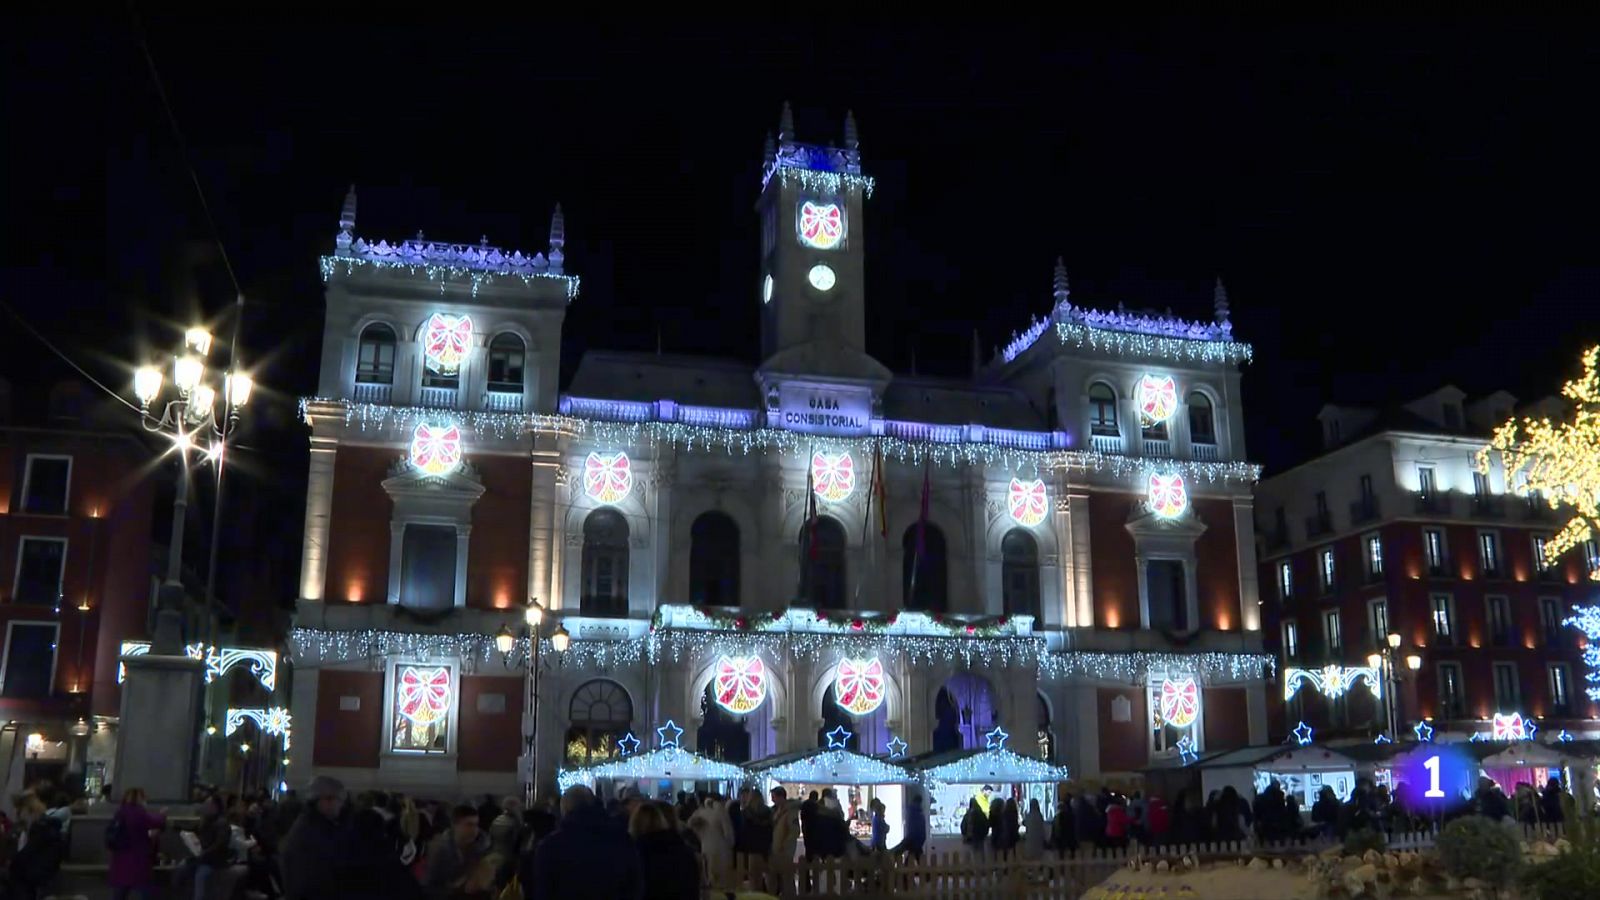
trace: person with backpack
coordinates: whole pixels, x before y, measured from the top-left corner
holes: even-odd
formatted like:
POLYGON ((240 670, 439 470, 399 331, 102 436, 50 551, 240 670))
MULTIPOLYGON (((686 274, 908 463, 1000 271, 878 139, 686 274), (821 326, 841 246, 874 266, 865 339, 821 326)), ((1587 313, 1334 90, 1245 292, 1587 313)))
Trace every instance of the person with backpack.
POLYGON ((120 805, 107 826, 105 833, 105 843, 110 855, 109 879, 113 900, 120 900, 136 895, 142 900, 151 896, 154 858, 154 844, 151 833, 165 828, 166 818, 164 813, 147 809, 145 790, 131 787, 124 794, 120 805))

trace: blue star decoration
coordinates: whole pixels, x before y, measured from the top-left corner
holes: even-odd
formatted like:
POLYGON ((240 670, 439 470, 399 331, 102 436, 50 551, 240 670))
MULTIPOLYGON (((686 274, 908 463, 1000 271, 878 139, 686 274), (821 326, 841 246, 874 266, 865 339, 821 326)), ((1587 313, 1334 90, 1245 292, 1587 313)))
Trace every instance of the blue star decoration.
POLYGON ((993 730, 985 735, 986 747, 987 750, 1005 750, 1004 745, 1009 736, 1000 726, 996 726, 993 730))
POLYGON ((828 741, 827 749, 847 749, 847 743, 854 734, 849 731, 843 726, 839 725, 825 735, 828 741))
POLYGON ((1538 725, 1531 719, 1525 719, 1525 740, 1532 741, 1538 729, 1538 725))
POLYGON ((683 729, 676 725, 674 721, 669 719, 665 725, 656 729, 659 744, 662 748, 671 747, 675 748, 679 746, 683 729))
POLYGON ((1388 737, 1386 733, 1380 733, 1374 740, 1374 744, 1382 744, 1393 743, 1393 741, 1388 737))
POLYGON ((1192 736, 1186 735, 1177 742, 1175 746, 1179 752, 1181 761, 1185 765, 1197 761, 1198 756, 1192 736))
POLYGON ((1557 734, 1557 740, 1561 742, 1570 742, 1574 740, 1573 736, 1567 731, 1564 729, 1557 734))
POLYGON ((1431 742, 1434 734, 1434 729, 1425 721, 1418 721, 1414 726, 1413 730, 1419 742, 1431 742))
POLYGON ((1311 743, 1313 736, 1313 729, 1301 720, 1292 732, 1294 737, 1299 745, 1303 746, 1311 743))
POLYGON ((622 755, 627 756, 636 753, 641 741, 630 732, 618 740, 618 746, 622 755))
POLYGON ((908 749, 908 744, 902 739, 897 736, 893 736, 888 742, 886 746, 888 757, 893 759, 905 756, 908 749))

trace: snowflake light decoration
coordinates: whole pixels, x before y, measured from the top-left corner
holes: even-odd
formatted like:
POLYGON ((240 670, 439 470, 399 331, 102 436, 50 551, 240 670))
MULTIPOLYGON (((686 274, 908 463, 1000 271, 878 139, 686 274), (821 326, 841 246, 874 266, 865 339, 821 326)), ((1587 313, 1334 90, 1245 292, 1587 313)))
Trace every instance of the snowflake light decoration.
POLYGON ((817 451, 813 453, 811 463, 813 490, 818 498, 831 502, 839 502, 849 497, 855 487, 855 470, 852 456, 847 450, 831 453, 817 451))
POLYGON ((583 482, 585 494, 599 503, 612 504, 620 502, 628 496, 633 482, 630 460, 625 452, 620 451, 606 456, 595 452, 589 453, 585 461, 583 482))
POLYGON ((1168 679, 1162 682, 1159 705, 1161 718, 1168 724, 1179 729, 1186 728, 1195 722, 1199 711, 1199 691, 1193 676, 1180 679, 1168 679))
POLYGON ((441 375, 450 376, 458 373, 462 362, 472 345, 473 326, 469 316, 459 316, 435 312, 424 326, 424 350, 425 364, 428 370, 441 375))
POLYGON ((454 424, 435 426, 420 422, 414 429, 408 455, 411 468, 427 476, 439 477, 454 471, 460 464, 462 456, 462 445, 460 429, 454 424))
POLYGON ((1010 483, 1008 502, 1010 516, 1017 524, 1027 527, 1037 526, 1045 517, 1047 512, 1047 494, 1044 482, 1039 479, 1027 482, 1013 477, 1010 483))
POLYGON ((835 671, 834 693, 836 703, 843 709, 855 716, 870 714, 881 706, 885 693, 885 680, 884 667, 879 657, 868 659, 845 658, 840 660, 835 671))
POLYGON ((812 248, 825 250, 832 249, 838 245, 844 234, 844 216, 838 204, 831 203, 825 204, 803 201, 800 206, 799 212, 798 235, 803 244, 812 248))
POLYGON ((1137 394, 1142 424, 1149 426, 1164 422, 1171 416, 1176 407, 1176 393, 1174 380, 1171 375, 1161 376, 1146 374, 1141 379, 1138 387, 1137 394))
POLYGON ((714 678, 713 698, 720 707, 737 715, 742 715, 759 708, 766 698, 768 691, 768 674, 760 656, 731 657, 724 655, 719 658, 714 678))
POLYGON ((1182 515, 1188 507, 1189 500, 1183 476, 1177 473, 1162 473, 1156 472, 1149 475, 1147 485, 1147 503, 1152 512, 1160 518, 1171 519, 1182 515))

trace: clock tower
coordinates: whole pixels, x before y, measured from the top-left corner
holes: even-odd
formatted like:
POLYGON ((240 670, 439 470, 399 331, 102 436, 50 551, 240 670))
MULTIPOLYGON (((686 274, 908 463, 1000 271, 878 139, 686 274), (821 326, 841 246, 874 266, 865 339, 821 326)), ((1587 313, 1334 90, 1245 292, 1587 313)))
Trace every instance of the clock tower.
POLYGON ((873 187, 873 179, 862 174, 854 115, 846 115, 843 148, 800 143, 795 140, 792 112, 785 103, 776 142, 768 138, 763 169, 763 188, 757 205, 762 227, 761 262, 755 299, 761 306, 762 362, 759 378, 765 387, 796 377, 853 384, 871 389, 876 396, 891 377, 888 370, 865 353, 863 206, 873 187))

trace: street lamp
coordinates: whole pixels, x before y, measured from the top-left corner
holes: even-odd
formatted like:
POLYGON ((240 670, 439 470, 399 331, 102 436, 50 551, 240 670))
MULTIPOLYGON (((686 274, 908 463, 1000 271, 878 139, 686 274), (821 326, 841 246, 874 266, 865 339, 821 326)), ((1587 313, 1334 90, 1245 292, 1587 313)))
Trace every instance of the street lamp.
MULTIPOLYGON (((1403 641, 1400 634, 1391 632, 1385 636, 1384 645, 1367 657, 1367 664, 1379 674, 1385 694, 1385 719, 1388 733, 1391 739, 1395 739, 1397 734, 1398 704, 1398 694, 1400 686, 1400 679, 1396 664, 1395 656, 1403 641)), ((1414 672, 1420 668, 1421 657, 1413 653, 1406 658, 1407 667, 1414 672)))
MULTIPOLYGON (((524 746, 528 767, 528 778, 525 788, 525 801, 531 807, 537 800, 537 737, 540 696, 539 681, 543 671, 542 648, 542 629, 546 616, 546 609, 533 597, 524 611, 525 633, 529 641, 530 651, 526 673, 524 712, 524 746)), ((564 627, 558 623, 549 640, 559 663, 570 645, 570 636, 564 627)), ((502 654, 511 649, 511 641, 501 644, 501 636, 510 637, 509 630, 503 627, 496 639, 497 647, 502 647, 502 654)))
POLYGON ((503 626, 495 636, 496 649, 503 655, 509 655, 515 646, 516 638, 512 633, 507 626, 503 626))
MULTIPOLYGON (((173 519, 165 580, 159 595, 159 607, 153 652, 176 655, 181 649, 180 609, 184 594, 181 584, 182 552, 186 509, 188 504, 190 452, 197 446, 196 437, 205 437, 212 448, 205 456, 217 460, 238 424, 240 415, 254 388, 250 375, 237 371, 224 372, 219 379, 205 367, 212 343, 212 334, 196 326, 185 331, 183 349, 173 357, 172 382, 175 393, 164 396, 164 377, 159 367, 143 366, 134 373, 133 390, 140 404, 141 423, 148 432, 167 434, 180 458, 180 471, 175 491, 173 519)), ((210 586, 215 566, 216 541, 214 536, 206 597, 208 626, 210 619, 210 586)))

